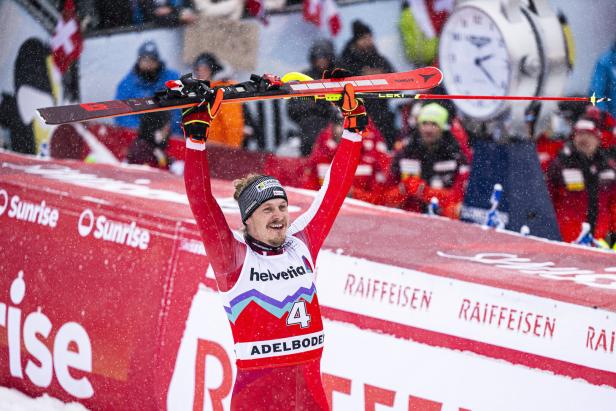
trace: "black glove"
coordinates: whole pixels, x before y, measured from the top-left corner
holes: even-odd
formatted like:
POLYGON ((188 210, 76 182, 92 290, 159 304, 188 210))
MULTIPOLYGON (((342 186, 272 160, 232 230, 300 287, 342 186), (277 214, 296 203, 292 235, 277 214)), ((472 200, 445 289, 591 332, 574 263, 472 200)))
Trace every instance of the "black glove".
POLYGON ((191 107, 182 111, 182 126, 185 137, 195 142, 205 142, 207 139, 211 122, 219 112, 221 108, 224 94, 223 90, 219 88, 212 94, 208 94, 206 98, 197 106, 191 107))
MULTIPOLYGON (((343 127, 348 130, 354 132, 364 131, 368 123, 368 119, 363 101, 363 100, 355 97, 355 93, 354 86, 350 83, 345 83, 342 98, 338 103, 343 115, 344 119, 343 127)), ((323 78, 343 78, 350 77, 351 73, 344 69, 336 68, 331 71, 326 70, 323 74, 323 78)))

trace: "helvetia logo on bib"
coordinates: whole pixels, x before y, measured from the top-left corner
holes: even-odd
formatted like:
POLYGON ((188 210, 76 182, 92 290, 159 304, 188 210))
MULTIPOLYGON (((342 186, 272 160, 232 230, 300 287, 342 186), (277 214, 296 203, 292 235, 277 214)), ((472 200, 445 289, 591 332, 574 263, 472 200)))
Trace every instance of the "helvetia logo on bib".
POLYGON ((303 263, 306 271, 308 273, 312 273, 313 271, 313 269, 309 261, 306 257, 307 256, 302 256, 303 263))
POLYGON ((150 238, 150 234, 148 230, 137 226, 134 221, 129 224, 109 219, 103 215, 96 217, 91 209, 85 209, 81 214, 78 221, 78 232, 81 237, 87 237, 93 231, 93 237, 100 240, 113 242, 144 250, 148 249, 150 238))

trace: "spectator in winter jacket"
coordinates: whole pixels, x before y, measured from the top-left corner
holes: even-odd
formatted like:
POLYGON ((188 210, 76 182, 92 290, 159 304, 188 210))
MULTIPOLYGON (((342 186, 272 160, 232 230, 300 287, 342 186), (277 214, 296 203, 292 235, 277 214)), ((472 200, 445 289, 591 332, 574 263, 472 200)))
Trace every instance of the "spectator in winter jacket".
MULTIPOLYGON (((373 122, 369 119, 368 124, 363 134, 360 162, 355 172, 355 176, 349 193, 350 197, 376 204, 382 204, 384 184, 391 160, 386 148, 384 140, 373 122)), ((322 130, 317 139, 313 151, 308 159, 307 168, 304 173, 304 180, 303 187, 314 190, 320 189, 338 147, 343 130, 341 118, 322 130)))
POLYGON ((595 93, 597 97, 609 97, 612 101, 599 103, 596 105, 601 109, 608 112, 613 116, 616 117, 616 40, 611 48, 599 57, 591 80, 589 95, 595 93))
POLYGON ((350 71, 355 75, 359 75, 364 71, 364 67, 379 67, 384 72, 388 73, 394 71, 393 67, 386 58, 381 55, 376 48, 371 28, 360 20, 354 20, 352 24, 352 37, 346 44, 342 52, 339 65, 344 68, 350 71))
POLYGON ((536 148, 542 170, 545 174, 551 163, 558 155, 567 141, 569 141, 574 125, 580 117, 584 115, 586 107, 578 102, 571 102, 565 101, 558 104, 558 109, 550 114, 549 126, 539 134, 536 140, 536 148))
MULTIPOLYGON (((151 41, 147 41, 140 46, 136 63, 129 73, 124 77, 118 85, 115 98, 119 99, 140 98, 153 96, 156 91, 165 89, 165 81, 179 79, 179 73, 166 68, 165 63, 161 60, 158 49, 155 43, 151 41)), ((139 116, 133 115, 118 117, 114 119, 116 124, 123 127, 135 128, 139 127, 139 116)), ((180 126, 180 110, 174 110, 172 116, 172 133, 182 134, 180 126)))
POLYGON ((457 141, 447 129, 448 111, 437 103, 431 103, 422 107, 418 116, 418 127, 406 143, 394 156, 392 163, 388 184, 392 187, 386 191, 386 205, 397 206, 410 211, 425 212, 433 196, 439 200, 439 205, 442 214, 451 218, 458 218, 466 181, 468 177, 468 162, 457 141))
POLYGON ((141 164, 148 165, 155 168, 169 169, 169 159, 165 151, 167 147, 171 128, 170 123, 170 115, 168 111, 161 111, 159 112, 147 113, 141 116, 139 129, 137 138, 132 143, 128 150, 127 161, 131 164, 141 164))
MULTIPOLYGON (((239 103, 225 104, 225 109, 212 122, 209 128, 209 134, 208 141, 222 144, 233 147, 241 147, 243 143, 245 136, 252 135, 254 128, 247 126, 245 119, 245 114, 243 104, 239 103)), ((215 55, 210 53, 201 53, 195 60, 193 64, 193 76, 198 79, 209 81, 212 87, 233 84, 229 79, 232 70, 227 70, 215 55)))
MULTIPOLYGON (((347 43, 342 53, 340 60, 340 66, 350 71, 356 75, 368 75, 394 72, 394 68, 388 60, 378 52, 374 43, 372 31, 369 26, 359 20, 355 20, 352 26, 353 36, 347 43)), ((395 126, 395 117, 389 108, 389 104, 387 100, 366 100, 365 105, 372 119, 385 139, 388 149, 392 149, 397 136, 397 130, 395 126)))
POLYGON ((566 242, 574 241, 579 237, 584 222, 588 222, 595 239, 604 239, 610 228, 610 211, 616 204, 616 172, 610 164, 605 152, 601 147, 601 131, 592 119, 582 118, 575 123, 572 140, 565 145, 556 159, 550 164, 547 175, 548 185, 556 213, 562 238, 566 242))
POLYGON ((193 0, 138 0, 134 2, 133 11, 133 22, 137 24, 153 22, 162 26, 175 26, 179 24, 190 24, 197 21, 198 16, 194 9, 193 0))
MULTIPOLYGON (((321 100, 314 101, 314 100, 303 101, 298 99, 292 99, 287 103, 288 117, 299 126, 301 137, 300 151, 302 156, 308 156, 312 151, 318 134, 326 127, 333 122, 336 112, 331 103, 321 100)), ((333 43, 327 39, 319 39, 314 42, 310 48, 309 55, 310 67, 303 72, 313 79, 317 79, 321 78, 324 71, 334 69, 335 65, 335 55, 333 43)))

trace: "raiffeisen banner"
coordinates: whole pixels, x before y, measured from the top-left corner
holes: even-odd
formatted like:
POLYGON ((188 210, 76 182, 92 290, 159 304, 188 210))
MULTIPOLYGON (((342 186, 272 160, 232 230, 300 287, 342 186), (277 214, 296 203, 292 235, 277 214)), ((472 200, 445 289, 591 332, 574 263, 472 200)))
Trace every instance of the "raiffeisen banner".
MULTIPOLYGON (((315 266, 325 328, 325 347, 322 365, 324 385, 333 410, 613 410, 616 403, 616 254, 486 230, 482 227, 346 201, 315 266)), ((100 410, 228 410, 235 373, 233 344, 228 323, 198 231, 189 208, 181 177, 146 168, 45 160, 0 151, 0 384, 37 396, 43 393, 100 410)), ((230 182, 213 180, 213 190, 232 228, 241 225, 230 182)), ((291 219, 307 209, 316 193, 289 188, 291 219)))

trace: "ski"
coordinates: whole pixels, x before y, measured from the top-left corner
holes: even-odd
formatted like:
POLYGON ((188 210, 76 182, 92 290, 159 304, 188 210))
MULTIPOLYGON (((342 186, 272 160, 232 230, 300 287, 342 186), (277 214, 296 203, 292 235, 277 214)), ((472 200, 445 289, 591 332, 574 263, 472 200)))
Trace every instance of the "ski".
POLYGON ((358 93, 382 93, 398 91, 428 90, 440 84, 443 77, 441 70, 434 67, 424 67, 413 71, 341 78, 283 82, 277 77, 270 75, 258 76, 253 74, 249 81, 232 85, 209 88, 208 83, 195 80, 188 76, 184 76, 179 80, 169 82, 173 86, 164 91, 158 92, 153 97, 75 104, 71 105, 39 108, 38 112, 47 124, 53 125, 158 111, 185 108, 197 105, 203 100, 204 93, 212 93, 218 88, 224 88, 224 98, 223 103, 316 96, 330 96, 342 93, 344 84, 352 83, 358 93))

